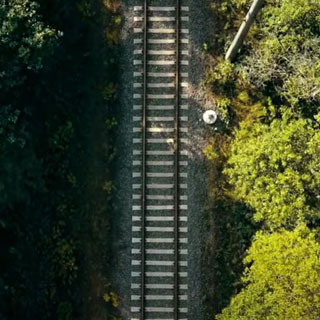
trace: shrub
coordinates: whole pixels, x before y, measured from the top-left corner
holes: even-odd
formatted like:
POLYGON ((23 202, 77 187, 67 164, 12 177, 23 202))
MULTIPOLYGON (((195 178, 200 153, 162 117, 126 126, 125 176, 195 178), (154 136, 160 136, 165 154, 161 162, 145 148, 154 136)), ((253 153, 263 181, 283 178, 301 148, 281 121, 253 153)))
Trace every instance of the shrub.
POLYGON ((303 111, 308 108, 308 105, 320 101, 319 91, 320 83, 319 60, 320 56, 319 52, 320 46, 319 38, 320 34, 320 3, 314 0, 310 1, 298 0, 270 0, 262 11, 258 23, 258 28, 253 28, 251 34, 247 40, 251 49, 246 51, 246 55, 238 66, 239 72, 252 84, 258 89, 263 89, 271 84, 278 95, 294 107, 300 106, 303 111))
POLYGON ((259 319, 306 320, 311 320, 318 319, 320 312, 320 246, 315 238, 315 234, 311 232, 305 227, 300 227, 291 232, 283 231, 269 235, 258 233, 249 251, 245 261, 248 267, 242 280, 246 287, 237 295, 232 300, 230 306, 223 310, 222 314, 216 317, 217 320, 255 320, 259 319))
POLYGON ((231 154, 225 172, 230 179, 230 183, 234 186, 234 192, 236 197, 243 200, 256 210, 254 217, 256 221, 263 221, 267 227, 273 229, 283 226, 291 228, 301 222, 314 223, 319 217, 320 199, 320 135, 318 123, 314 123, 310 120, 293 118, 292 112, 285 111, 282 119, 275 119, 270 126, 259 122, 248 128, 243 122, 236 134, 231 150, 231 154))

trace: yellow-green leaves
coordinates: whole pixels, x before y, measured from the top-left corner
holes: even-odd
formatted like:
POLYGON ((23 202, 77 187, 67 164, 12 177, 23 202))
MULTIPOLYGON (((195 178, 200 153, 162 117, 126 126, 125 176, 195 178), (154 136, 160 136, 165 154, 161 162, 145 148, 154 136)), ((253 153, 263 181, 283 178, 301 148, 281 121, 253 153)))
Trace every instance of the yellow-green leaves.
POLYGON ((256 221, 263 221, 266 227, 273 229, 281 227, 291 228, 302 222, 307 222, 320 216, 319 192, 320 188, 320 135, 317 126, 309 120, 302 119, 296 120, 290 112, 284 115, 282 120, 274 120, 269 126, 258 122, 249 128, 242 124, 236 134, 227 167, 225 171, 235 189, 235 194, 254 208, 256 212, 254 216, 256 221))
POLYGON ((109 292, 111 293, 107 293, 103 295, 103 298, 106 303, 107 303, 111 302, 112 306, 116 308, 117 307, 119 306, 119 299, 118 295, 114 292, 109 292))
POLYGON ((37 14, 38 6, 35 2, 28 0, 12 0, 8 6, 0 5, 0 65, 1 83, 5 82, 7 86, 15 86, 17 81, 15 78, 20 78, 19 72, 28 70, 37 71, 43 68, 45 59, 52 54, 56 41, 58 37, 58 33, 53 29, 47 26, 41 21, 41 17, 37 14))
POLYGON ((249 251, 245 261, 248 267, 243 279, 245 287, 237 296, 232 299, 230 306, 223 311, 221 315, 217 316, 217 320, 263 320, 267 319, 278 320, 316 320, 320 313, 320 244, 316 242, 314 233, 304 226, 302 226, 290 232, 282 230, 280 232, 269 235, 262 233, 258 233, 249 251))

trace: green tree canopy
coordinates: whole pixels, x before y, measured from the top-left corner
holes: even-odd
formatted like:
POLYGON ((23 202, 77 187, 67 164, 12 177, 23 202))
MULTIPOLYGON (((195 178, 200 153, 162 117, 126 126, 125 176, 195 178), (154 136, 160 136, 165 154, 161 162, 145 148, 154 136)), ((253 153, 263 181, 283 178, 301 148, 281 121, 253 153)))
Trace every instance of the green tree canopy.
POLYGON ((35 72, 44 68, 45 59, 53 52, 53 48, 56 43, 57 32, 43 23, 40 16, 37 12, 38 8, 38 4, 29 0, 10 0, 7 6, 3 0, 0 6, 0 86, 1 90, 8 90, 13 87, 23 84, 25 79, 30 72, 35 72))
MULTIPOLYGON (((254 0, 211 0, 218 32, 208 48, 207 88, 225 125, 221 130, 230 149, 215 147, 215 153, 227 155, 218 166, 223 166, 225 175, 221 175, 221 192, 227 201, 242 202, 252 208, 247 213, 256 223, 255 227, 268 234, 259 233, 250 250, 246 261, 247 269, 239 286, 239 277, 231 282, 236 291, 229 291, 223 304, 213 296, 214 315, 220 313, 235 295, 230 304, 217 319, 222 320, 285 320, 320 319, 319 300, 319 244, 311 232, 319 232, 320 222, 320 32, 320 2, 316 0, 266 0, 234 62, 225 61, 224 55, 254 0)), ((224 226, 216 225, 215 215, 225 216, 223 211, 212 206, 213 226, 221 230, 224 226)), ((225 269, 215 280, 215 289, 220 286, 229 270, 225 269)), ((222 138, 216 134, 211 139, 215 142, 222 138)), ((212 160, 212 170, 219 170, 212 160)), ((214 237, 221 241, 218 233, 214 232, 214 237)), ((230 218, 235 221, 239 218, 234 215, 230 218)), ((221 240, 227 238, 222 233, 221 240)), ((226 253, 231 250, 226 246, 226 253)))
MULTIPOLYGON (((320 102, 320 66, 319 62, 320 56, 320 2, 316 0, 268 0, 257 20, 257 24, 253 27, 247 40, 243 59, 240 59, 238 66, 239 73, 258 89, 262 89, 266 87, 272 88, 280 97, 294 107, 302 109, 307 113, 315 109, 316 104, 320 102)), ((232 2, 239 8, 250 5, 253 1, 243 0, 233 0, 232 2)))
POLYGON ((46 59, 53 54, 53 50, 57 43, 58 32, 43 23, 41 16, 37 13, 38 9, 38 4, 29 0, 11 0, 7 4, 3 0, 0 5, 0 150, 3 153, 6 146, 23 146, 25 142, 25 133, 23 119, 23 110, 28 109, 28 103, 26 97, 30 96, 28 81, 35 81, 32 77, 45 67, 46 59))
POLYGON ((36 90, 40 87, 38 74, 48 68, 48 60, 53 54, 58 42, 58 32, 44 23, 39 11, 38 3, 28 0, 11 0, 9 1, 1 1, 0 6, 0 153, 0 171, 2 178, 0 182, 0 205, 10 206, 11 202, 25 200, 26 191, 30 185, 39 188, 35 181, 41 181, 40 165, 29 143, 30 133, 29 121, 34 109, 36 90), (37 179, 30 179, 31 174, 36 174, 37 179), (15 166, 16 160, 19 166, 15 166))
POLYGON ((109 203, 113 187, 110 170, 114 152, 113 138, 117 76, 119 72, 118 46, 108 44, 106 33, 111 33, 120 40, 121 23, 120 8, 112 8, 114 1, 68 0, 0 0, 0 262, 0 320, 26 319, 68 320, 75 319, 89 319, 101 316, 110 317, 117 312, 115 308, 101 303, 103 294, 109 290, 109 250, 111 234, 108 230, 111 219, 109 203), (102 283, 93 297, 92 289, 97 282, 102 283), (104 88, 110 88, 112 92, 107 97, 104 88))
POLYGON ((320 311, 320 245, 315 239, 315 235, 303 226, 293 231, 283 231, 269 235, 258 233, 255 239, 244 262, 249 265, 242 280, 245 286, 243 290, 231 300, 230 306, 223 310, 222 314, 216 317, 217 320, 314 320, 319 319, 320 311))
POLYGON ((263 221, 267 227, 274 229, 282 226, 292 228, 302 222, 315 222, 320 216, 320 140, 319 123, 304 119, 295 119, 290 112, 285 112, 282 119, 276 119, 270 125, 257 123, 250 127, 242 124, 236 134, 231 150, 231 154, 225 171, 235 189, 235 196, 249 204, 256 210, 253 218, 257 221, 263 221))

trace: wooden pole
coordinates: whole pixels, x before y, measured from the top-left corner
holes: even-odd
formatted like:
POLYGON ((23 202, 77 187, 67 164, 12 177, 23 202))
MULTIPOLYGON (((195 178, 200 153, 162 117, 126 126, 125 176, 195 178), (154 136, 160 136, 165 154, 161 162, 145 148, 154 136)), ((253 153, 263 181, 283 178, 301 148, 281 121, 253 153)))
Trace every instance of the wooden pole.
POLYGON ((250 28, 256 17, 258 13, 261 9, 264 3, 264 0, 254 0, 254 1, 240 28, 225 56, 225 59, 228 60, 232 61, 241 47, 248 33, 250 28))

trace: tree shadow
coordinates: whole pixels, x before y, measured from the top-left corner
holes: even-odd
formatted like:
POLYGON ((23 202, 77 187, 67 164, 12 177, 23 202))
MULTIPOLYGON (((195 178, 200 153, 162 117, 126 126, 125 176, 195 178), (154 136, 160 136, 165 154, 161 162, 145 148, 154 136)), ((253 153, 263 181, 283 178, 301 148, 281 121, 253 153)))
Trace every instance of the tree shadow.
POLYGON ((252 209, 245 204, 241 202, 226 198, 213 199, 207 206, 208 227, 210 231, 209 240, 205 251, 203 254, 203 260, 204 268, 209 272, 205 273, 211 278, 206 280, 209 284, 207 297, 208 303, 212 308, 210 311, 211 316, 220 313, 222 309, 228 305, 232 296, 239 292, 241 288, 240 280, 244 270, 243 259, 251 243, 251 239, 259 227, 252 220, 252 209))

